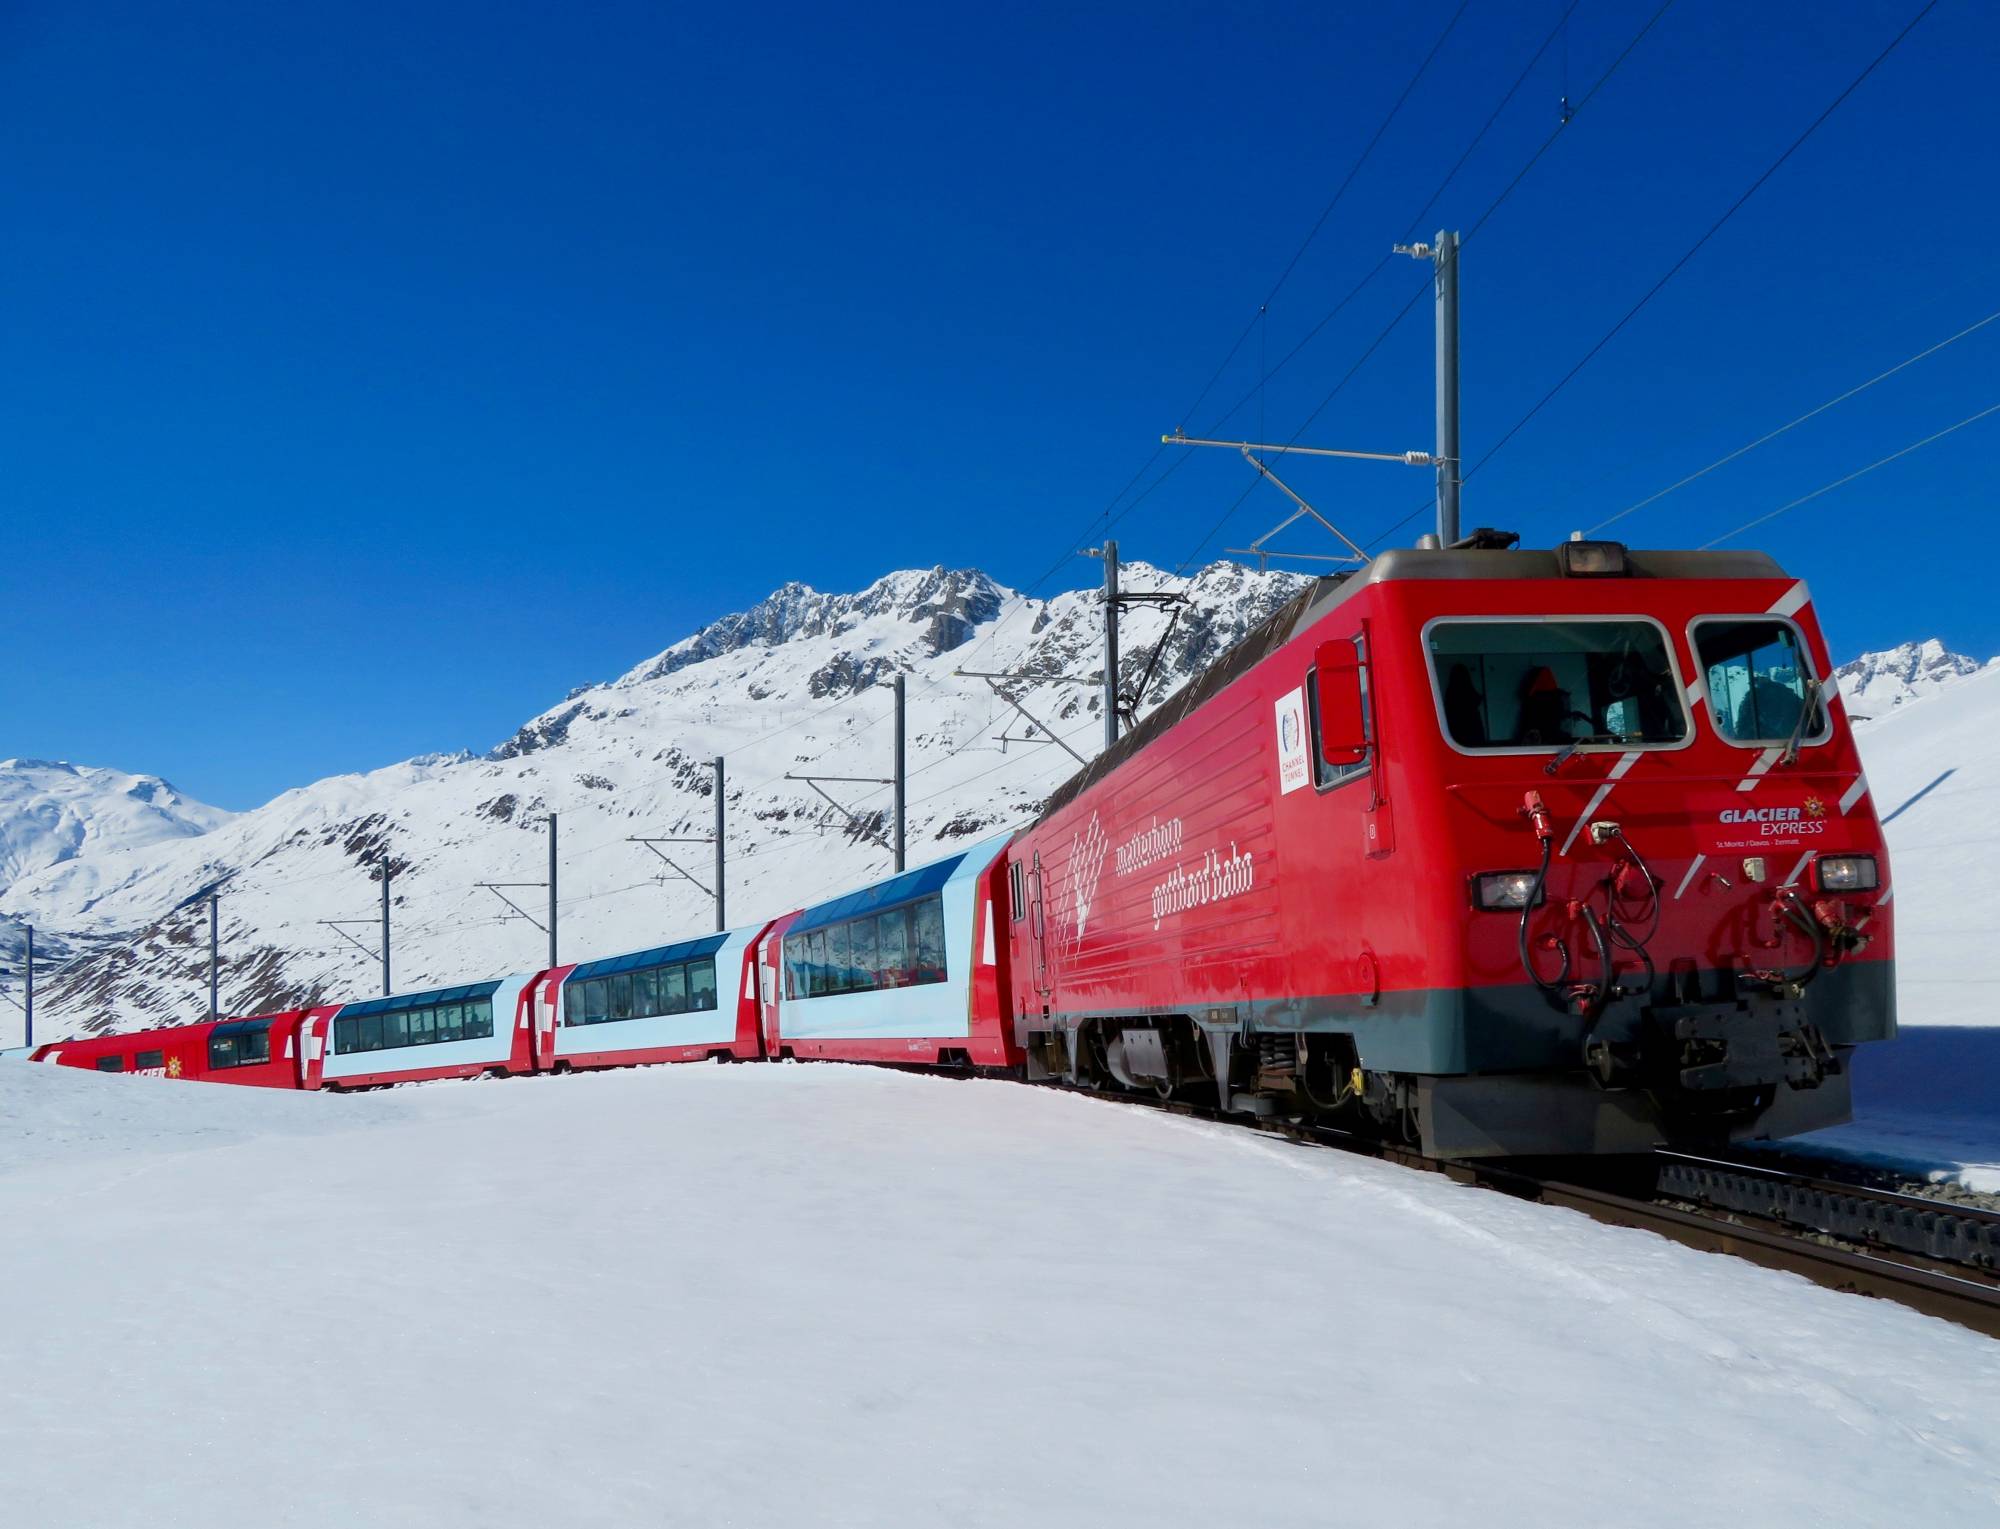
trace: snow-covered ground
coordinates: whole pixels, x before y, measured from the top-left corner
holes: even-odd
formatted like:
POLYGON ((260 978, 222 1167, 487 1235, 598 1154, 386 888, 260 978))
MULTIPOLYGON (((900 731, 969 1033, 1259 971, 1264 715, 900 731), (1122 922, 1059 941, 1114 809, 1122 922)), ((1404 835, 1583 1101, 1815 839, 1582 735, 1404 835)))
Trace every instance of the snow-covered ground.
POLYGON ((1423 1525, 1960 1524, 2000 1522, 2000 1367, 1993 1342, 1918 1314, 1420 1174, 1054 1092, 830 1066, 693 1067, 406 1089, 360 1099, 274 1094, 0 1063, 0 1442, 6 1523, 37 1526, 514 1525, 1423 1525))
POLYGON ((1924 696, 1905 701, 1890 714, 1858 725, 1856 733, 1877 813, 1885 821, 1896 922, 1898 1003, 1901 1022, 1912 1026, 2000 1024, 2000 837, 1994 810, 2000 806, 2000 667, 1989 666, 1924 696))
POLYGON ((1855 1121, 1789 1142, 1795 1149, 1899 1168, 1915 1179, 1957 1183, 1971 1189, 2000 1195, 2000 1026, 1905 1027, 1893 1043, 1866 1048, 1855 1065, 1855 1121))

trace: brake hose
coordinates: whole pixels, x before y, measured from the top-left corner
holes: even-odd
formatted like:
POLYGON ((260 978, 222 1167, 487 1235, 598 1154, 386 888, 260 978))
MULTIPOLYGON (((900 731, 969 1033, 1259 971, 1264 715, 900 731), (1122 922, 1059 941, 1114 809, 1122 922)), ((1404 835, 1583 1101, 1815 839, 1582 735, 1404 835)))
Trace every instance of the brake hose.
POLYGON ((1778 892, 1775 902, 1795 926, 1809 937, 1813 944, 1813 954, 1805 971, 1798 977, 1782 976, 1786 985, 1802 989, 1818 977, 1826 956, 1826 942, 1824 932, 1817 918, 1812 916, 1810 910, 1801 913, 1802 901, 1792 888, 1786 887, 1778 892))
POLYGON ((1520 961, 1531 981, 1546 996, 1556 994, 1568 980, 1571 968, 1570 953, 1566 944, 1559 936, 1551 936, 1551 943, 1561 956, 1561 967, 1554 980, 1544 981, 1537 971, 1530 951, 1529 922, 1535 907, 1540 903, 1551 862, 1553 846, 1551 838, 1541 839, 1540 862, 1533 885, 1524 901, 1517 929, 1517 945, 1520 961))

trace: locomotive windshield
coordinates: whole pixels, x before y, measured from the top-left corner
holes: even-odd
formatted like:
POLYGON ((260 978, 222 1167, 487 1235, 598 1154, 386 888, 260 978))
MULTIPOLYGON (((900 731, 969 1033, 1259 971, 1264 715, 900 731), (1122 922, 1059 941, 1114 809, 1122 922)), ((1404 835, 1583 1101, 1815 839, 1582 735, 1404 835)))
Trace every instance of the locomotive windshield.
POLYGON ((1701 663, 1716 731, 1733 743, 1766 745, 1784 743, 1799 734, 1809 741, 1826 732, 1825 714, 1796 630, 1789 622, 1769 617, 1704 620, 1694 625, 1694 648, 1701 663), (1810 702, 1810 714, 1801 717, 1810 702))
POLYGON ((1432 623, 1427 639, 1441 717, 1450 740, 1463 750, 1549 750, 1571 745, 1673 745, 1688 737, 1687 719, 1662 632, 1652 623, 1635 619, 1544 620, 1451 620, 1432 623))

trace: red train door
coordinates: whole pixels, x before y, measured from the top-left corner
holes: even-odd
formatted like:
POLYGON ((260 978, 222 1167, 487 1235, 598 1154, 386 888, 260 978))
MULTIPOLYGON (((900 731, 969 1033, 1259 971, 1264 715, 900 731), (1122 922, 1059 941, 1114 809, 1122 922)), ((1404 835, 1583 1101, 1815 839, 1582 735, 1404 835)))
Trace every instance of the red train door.
POLYGON ((1037 849, 1028 874, 1029 892, 1029 926, 1034 984, 1046 1015, 1053 989, 1053 975, 1050 968, 1045 920, 1044 876, 1040 855, 1037 849))

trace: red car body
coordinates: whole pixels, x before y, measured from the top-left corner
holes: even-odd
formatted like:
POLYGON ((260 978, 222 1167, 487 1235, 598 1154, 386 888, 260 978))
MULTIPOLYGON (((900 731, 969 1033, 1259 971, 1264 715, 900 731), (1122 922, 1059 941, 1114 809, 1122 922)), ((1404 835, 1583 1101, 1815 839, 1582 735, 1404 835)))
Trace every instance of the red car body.
MULTIPOLYGON (((1768 617, 1797 635, 1821 680, 1832 670, 1804 588, 1759 554, 1632 554, 1622 576, 1565 576, 1557 553, 1472 550, 1395 552, 1300 599, 1066 786, 1011 848, 1014 1028, 1042 1072, 1163 1088, 1206 1073, 1248 1097, 1287 1074, 1367 1096, 1442 1154, 1630 1149, 1692 1135, 1785 1133, 1847 1118, 1847 1052, 1893 1033, 1892 936, 1884 843, 1837 694, 1789 761, 1778 746, 1730 741, 1706 712, 1694 632, 1749 632, 1768 617), (1467 647, 1466 632, 1514 641, 1537 622, 1572 632, 1658 633, 1689 721, 1679 742, 1462 747, 1453 739, 1435 649, 1467 647), (1561 964, 1611 992, 1545 993, 1522 969, 1519 914, 1475 907, 1476 877, 1534 869, 1539 845, 1530 793, 1546 808, 1552 862, 1527 934, 1544 980, 1561 964), (1682 1087, 1711 1040, 1743 1059, 1783 1038, 1826 1055, 1712 1088, 1682 1087), (1643 953, 1612 944, 1609 963, 1585 959, 1608 879, 1628 918, 1651 901, 1658 916, 1643 953), (1326 742, 1312 714, 1356 702, 1328 697, 1315 669, 1357 671, 1363 737, 1326 742), (1813 885, 1816 859, 1873 856, 1880 884, 1849 897, 1813 885), (1798 925, 1799 903, 1840 926, 1839 960, 1815 962, 1815 939, 1798 925), (1660 885, 1648 898, 1631 847, 1660 885), (1323 757, 1356 742, 1345 767, 1323 757)), ((1520 716, 1550 681, 1539 672, 1521 686, 1520 716)))

